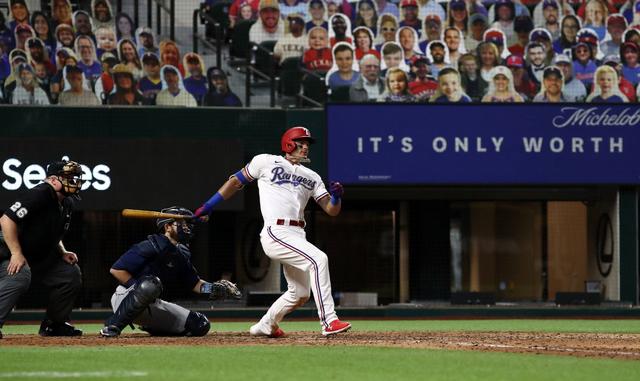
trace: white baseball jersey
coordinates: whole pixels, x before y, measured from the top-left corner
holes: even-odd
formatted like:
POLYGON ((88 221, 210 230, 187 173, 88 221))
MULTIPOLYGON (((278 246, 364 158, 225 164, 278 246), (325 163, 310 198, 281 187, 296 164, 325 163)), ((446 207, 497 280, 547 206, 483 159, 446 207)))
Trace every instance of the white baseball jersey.
POLYGON ((258 180, 261 212, 266 225, 277 219, 285 219, 304 220, 304 210, 310 197, 314 198, 316 202, 322 198, 329 195, 321 178, 316 172, 300 164, 293 164, 281 156, 266 154, 256 155, 244 168, 249 181, 258 180))

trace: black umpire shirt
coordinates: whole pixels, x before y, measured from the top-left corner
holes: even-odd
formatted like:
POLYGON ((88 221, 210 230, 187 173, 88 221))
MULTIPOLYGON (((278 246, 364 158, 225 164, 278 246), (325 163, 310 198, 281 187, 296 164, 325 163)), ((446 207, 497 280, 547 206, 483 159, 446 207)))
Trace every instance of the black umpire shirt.
MULTIPOLYGON (((42 183, 19 196, 17 200, 5 210, 4 214, 17 224, 19 241, 24 255, 30 265, 43 262, 54 253, 58 256, 57 245, 68 229, 71 217, 73 203, 70 197, 65 198, 62 204, 58 201, 56 193, 52 186, 47 183, 42 183)), ((0 258, 10 258, 10 253, 3 237, 0 236, 0 258)))

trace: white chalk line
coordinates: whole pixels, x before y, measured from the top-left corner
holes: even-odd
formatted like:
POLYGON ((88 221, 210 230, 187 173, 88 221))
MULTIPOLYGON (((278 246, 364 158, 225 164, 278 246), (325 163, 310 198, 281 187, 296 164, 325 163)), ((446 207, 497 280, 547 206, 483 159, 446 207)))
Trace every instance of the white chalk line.
POLYGON ((592 349, 561 348, 545 346, 524 346, 501 344, 475 343, 467 342, 451 342, 448 344, 472 347, 483 347, 505 349, 537 350, 561 352, 574 353, 587 353, 600 354, 624 356, 635 356, 640 357, 640 352, 615 351, 609 350, 608 351, 592 349))
POLYGON ((113 378, 142 377, 147 376, 149 373, 142 371, 92 371, 82 372, 46 371, 25 371, 23 372, 0 372, 0 378, 113 378))

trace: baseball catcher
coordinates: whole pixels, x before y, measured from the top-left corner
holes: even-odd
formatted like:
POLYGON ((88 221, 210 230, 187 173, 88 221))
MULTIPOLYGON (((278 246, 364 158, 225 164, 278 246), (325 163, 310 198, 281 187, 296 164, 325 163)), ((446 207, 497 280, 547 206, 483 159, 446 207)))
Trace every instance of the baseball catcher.
MULTIPOLYGON (((164 219, 156 220, 159 233, 148 236, 144 241, 134 245, 115 262, 110 271, 120 284, 112 295, 111 302, 114 313, 106 322, 100 333, 103 337, 117 337, 127 325, 135 323, 152 335, 161 336, 205 336, 211 327, 207 316, 161 299, 163 289, 175 285, 189 289, 196 293, 207 295, 209 299, 240 298, 241 294, 236 285, 226 280, 211 283, 200 279, 190 260, 191 256, 188 244, 193 235, 193 224, 186 220, 164 219)), ((180 207, 169 207, 161 212, 190 216, 194 215, 190 210, 180 207)))

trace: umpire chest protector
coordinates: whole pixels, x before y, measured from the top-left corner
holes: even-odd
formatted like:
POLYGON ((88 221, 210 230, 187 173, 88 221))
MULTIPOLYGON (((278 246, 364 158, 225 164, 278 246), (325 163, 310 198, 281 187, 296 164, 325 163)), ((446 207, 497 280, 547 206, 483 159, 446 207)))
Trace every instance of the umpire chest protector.
MULTIPOLYGON (((4 211, 5 215, 15 222, 18 228, 18 238, 26 259, 33 265, 44 261, 56 254, 56 247, 68 229, 70 224, 73 207, 73 200, 67 196, 61 204, 58 200, 57 195, 52 186, 47 183, 42 183, 20 196, 4 211)), ((3 239, 0 239, 0 257, 9 257, 10 253, 3 239)))

